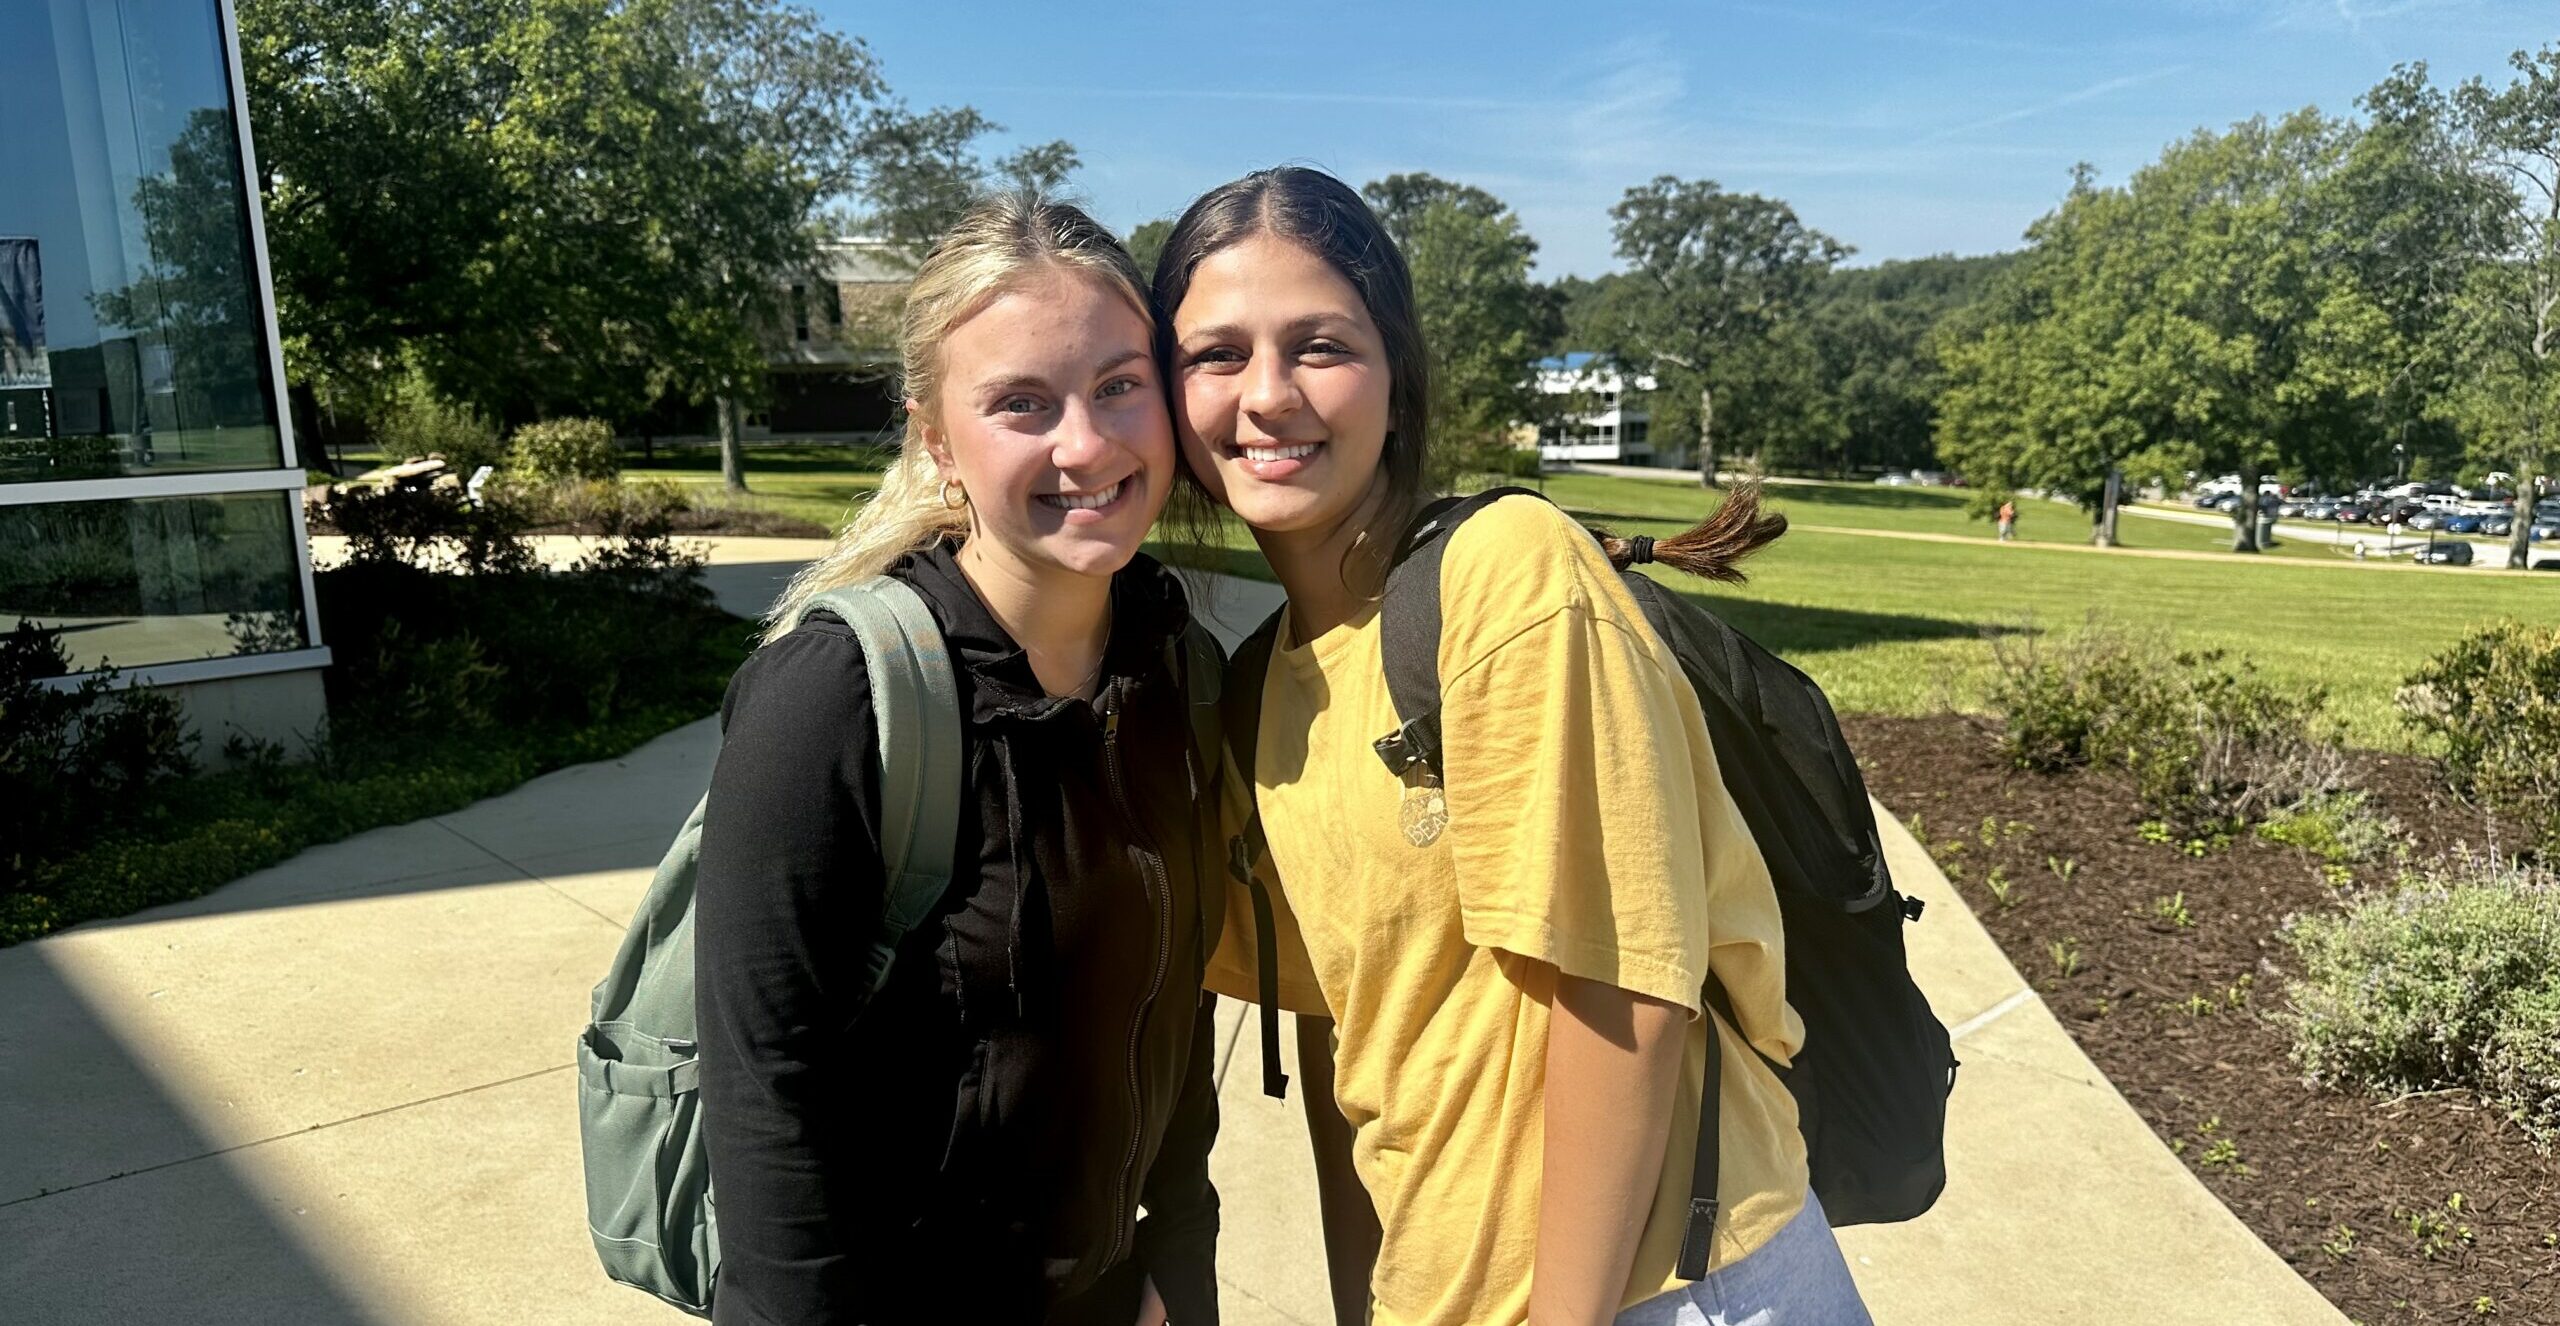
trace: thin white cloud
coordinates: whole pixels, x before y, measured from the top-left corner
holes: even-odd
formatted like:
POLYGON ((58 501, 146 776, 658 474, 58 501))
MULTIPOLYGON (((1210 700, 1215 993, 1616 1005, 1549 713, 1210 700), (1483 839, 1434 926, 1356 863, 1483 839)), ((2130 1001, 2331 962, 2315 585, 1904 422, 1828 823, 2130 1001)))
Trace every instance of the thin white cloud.
POLYGON ((1911 21, 1935 12, 1943 5, 1926 5, 1908 14, 1899 22, 1879 22, 1820 9, 1807 10, 1742 0, 1727 0, 1718 6, 1720 11, 1748 17, 1780 20, 1847 33, 1877 42, 1916 42, 1955 48, 2021 54, 2052 55, 2070 53, 2067 47, 1914 25, 1911 21))
POLYGON ((1123 85, 1101 86, 989 86, 972 89, 976 93, 1100 99, 1245 102, 1324 105, 1349 105, 1482 111, 1559 111, 1563 106, 1553 101, 1379 93, 1234 89, 1187 89, 1123 85))
POLYGON ((1917 140, 1916 145, 1924 145, 2028 119, 2070 106, 2093 100, 2178 74, 2192 66, 2182 63, 2142 73, 2107 79, 2052 99, 2003 112, 1972 122, 1940 129, 1917 140))

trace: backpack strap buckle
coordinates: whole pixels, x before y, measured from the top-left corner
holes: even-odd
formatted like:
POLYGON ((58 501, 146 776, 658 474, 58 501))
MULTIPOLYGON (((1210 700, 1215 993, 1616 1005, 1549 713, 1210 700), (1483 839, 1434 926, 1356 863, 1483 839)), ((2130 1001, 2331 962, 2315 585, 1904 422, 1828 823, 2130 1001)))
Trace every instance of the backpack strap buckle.
POLYGON ((1412 719, 1373 743, 1373 748, 1390 771, 1401 778, 1420 766, 1438 774, 1441 764, 1440 732, 1436 713, 1428 713, 1412 719))

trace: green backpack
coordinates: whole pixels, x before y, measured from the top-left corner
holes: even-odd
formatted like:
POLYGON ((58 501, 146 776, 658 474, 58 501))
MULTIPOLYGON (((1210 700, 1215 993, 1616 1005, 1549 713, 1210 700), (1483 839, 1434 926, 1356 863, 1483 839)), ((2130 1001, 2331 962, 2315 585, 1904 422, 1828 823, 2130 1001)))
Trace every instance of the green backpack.
MULTIPOLYGON (((692 904, 707 797, 693 809, 661 862, 604 980, 593 990, 592 1019, 578 1040, 580 1125, 590 1232, 607 1275, 697 1315, 708 1315, 720 1257, 714 1207, 700 1116, 692 904)), ((879 577, 814 597, 791 622, 819 608, 833 611, 849 624, 863 652, 879 739, 882 855, 889 868, 881 927, 866 956, 866 998, 885 984, 900 940, 924 919, 949 885, 964 784, 957 686, 947 648, 923 600, 905 582, 879 577)))

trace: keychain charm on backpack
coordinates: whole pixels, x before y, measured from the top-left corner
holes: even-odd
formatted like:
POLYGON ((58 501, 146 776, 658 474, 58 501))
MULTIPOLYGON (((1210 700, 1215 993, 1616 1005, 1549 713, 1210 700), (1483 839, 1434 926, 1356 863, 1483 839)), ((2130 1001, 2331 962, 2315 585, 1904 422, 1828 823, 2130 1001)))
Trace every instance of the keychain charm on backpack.
POLYGON ((1400 828, 1407 842, 1416 847, 1428 847, 1438 840, 1448 823, 1448 810, 1441 779, 1435 774, 1425 770, 1420 772, 1418 779, 1407 783, 1400 799, 1398 814, 1400 828))

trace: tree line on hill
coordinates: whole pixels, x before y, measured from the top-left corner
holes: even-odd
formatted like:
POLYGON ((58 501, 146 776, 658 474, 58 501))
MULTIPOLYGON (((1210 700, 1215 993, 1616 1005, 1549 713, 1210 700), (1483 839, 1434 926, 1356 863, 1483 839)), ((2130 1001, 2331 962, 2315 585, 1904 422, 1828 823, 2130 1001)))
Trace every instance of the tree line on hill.
MULTIPOLYGON (((2437 87, 2420 64, 2398 69, 2343 118, 2312 109, 2193 134, 2115 186, 2084 166, 2017 253, 1843 267, 1853 251, 1776 199, 1666 175, 1628 189, 1608 213, 1619 272, 1539 281, 1535 244, 1507 204, 1484 189, 1423 173, 1389 175, 1363 190, 1409 255, 1441 389, 1434 424, 1442 472, 1500 463, 1521 423, 1562 423, 1586 403, 1540 391, 1527 363, 1573 349, 1651 381, 1652 436, 1712 476, 1720 456, 1811 473, 1946 464, 1986 491, 2045 489, 2094 505, 2111 469, 2135 477, 2223 471, 2311 480, 2504 472, 2521 493, 2552 468, 2560 368, 2560 47, 2515 55, 2513 82, 2437 87)), ((894 94, 870 49, 783 0, 418 0, 397 6, 242 0, 241 46, 289 376, 314 414, 363 418, 420 388, 511 423, 569 413, 631 420, 665 397, 719 403, 725 434, 765 384, 765 342, 823 237, 858 232, 918 253, 973 193, 992 184, 1063 185, 1079 158, 1060 140, 989 158, 998 125, 970 106, 916 109, 894 94)), ((1152 221, 1130 238, 1149 268, 1168 223, 1152 221)))

